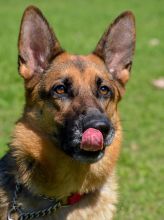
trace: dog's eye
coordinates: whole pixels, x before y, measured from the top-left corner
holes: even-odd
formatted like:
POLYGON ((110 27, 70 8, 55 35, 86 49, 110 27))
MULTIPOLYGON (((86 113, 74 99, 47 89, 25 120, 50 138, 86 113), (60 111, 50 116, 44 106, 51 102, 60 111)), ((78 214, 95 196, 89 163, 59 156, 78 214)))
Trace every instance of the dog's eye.
POLYGON ((61 95, 65 94, 66 92, 66 87, 63 85, 58 85, 54 87, 53 90, 56 94, 61 95))
POLYGON ((110 91, 109 87, 108 87, 104 85, 102 86, 100 86, 99 91, 101 95, 107 95, 111 92, 110 91))

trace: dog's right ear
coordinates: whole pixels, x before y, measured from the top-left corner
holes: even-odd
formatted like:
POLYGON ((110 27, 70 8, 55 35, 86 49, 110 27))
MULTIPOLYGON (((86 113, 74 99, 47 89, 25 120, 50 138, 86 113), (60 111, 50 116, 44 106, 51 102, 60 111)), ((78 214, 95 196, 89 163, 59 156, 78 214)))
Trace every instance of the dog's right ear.
POLYGON ((60 45, 54 33, 50 27, 47 21, 44 17, 39 9, 33 6, 29 6, 25 11, 23 16, 22 19, 20 30, 18 43, 19 55, 18 59, 19 67, 19 71, 22 77, 26 80, 27 80, 31 79, 34 75, 38 75, 42 73, 47 69, 54 57, 63 52, 63 50, 60 45))

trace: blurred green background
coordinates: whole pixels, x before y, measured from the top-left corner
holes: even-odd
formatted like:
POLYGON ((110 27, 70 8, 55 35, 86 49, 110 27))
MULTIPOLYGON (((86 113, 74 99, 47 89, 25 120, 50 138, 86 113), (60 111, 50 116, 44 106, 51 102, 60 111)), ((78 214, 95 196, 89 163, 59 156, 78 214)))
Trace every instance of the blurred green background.
POLYGON ((0 0, 0 155, 2 156, 7 149, 7 144, 10 140, 10 136, 14 127, 13 125, 20 115, 23 109, 24 100, 23 81, 17 72, 17 40, 21 16, 26 6, 33 4, 39 7, 43 12, 54 29, 63 47, 73 53, 86 54, 93 50, 103 32, 112 20, 123 11, 128 10, 132 10, 136 16, 137 34, 137 40, 136 51, 131 79, 128 85, 126 94, 120 105, 124 134, 124 139, 122 152, 117 169, 119 180, 120 201, 118 205, 118 212, 116 218, 118 220, 164 220, 164 177, 163 179, 164 171, 164 140, 164 90, 157 88, 152 85, 152 81, 160 77, 164 76, 164 0, 147 0, 143 1, 133 0, 126 1, 118 0, 64 0, 46 1, 4 0, 0 0))

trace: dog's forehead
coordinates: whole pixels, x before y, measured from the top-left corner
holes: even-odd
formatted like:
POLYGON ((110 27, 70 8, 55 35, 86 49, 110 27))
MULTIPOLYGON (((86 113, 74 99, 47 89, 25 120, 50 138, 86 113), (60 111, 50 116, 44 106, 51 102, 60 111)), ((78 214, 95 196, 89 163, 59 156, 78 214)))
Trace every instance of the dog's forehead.
POLYGON ((87 72, 92 70, 92 74, 100 73, 99 74, 103 73, 107 71, 103 61, 99 58, 96 56, 91 54, 91 55, 84 56, 82 55, 73 55, 66 53, 64 53, 56 58, 53 62, 50 69, 50 72, 58 73, 63 75, 68 73, 71 74, 71 70, 73 72, 80 73, 78 74, 83 75, 87 72))
POLYGON ((51 66, 45 75, 44 80, 44 86, 47 90, 55 84, 53 83, 59 82, 65 79, 70 79, 71 83, 72 81, 75 86, 80 88, 81 86, 86 87, 84 86, 89 84, 91 85, 95 82, 98 77, 103 79, 106 80, 112 79, 112 75, 108 72, 106 67, 104 63, 100 58, 93 54, 87 55, 86 56, 80 55, 72 55, 67 53, 63 53, 57 57, 52 61, 51 66))

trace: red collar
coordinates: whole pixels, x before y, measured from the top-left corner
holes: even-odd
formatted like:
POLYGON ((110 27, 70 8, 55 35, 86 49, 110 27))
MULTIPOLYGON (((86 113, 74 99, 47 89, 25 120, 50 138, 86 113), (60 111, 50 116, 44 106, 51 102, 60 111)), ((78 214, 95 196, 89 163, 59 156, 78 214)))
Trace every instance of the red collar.
POLYGON ((76 193, 72 194, 72 195, 68 197, 67 202, 68 205, 72 205, 80 201, 83 196, 84 195, 82 195, 78 193, 76 193))

